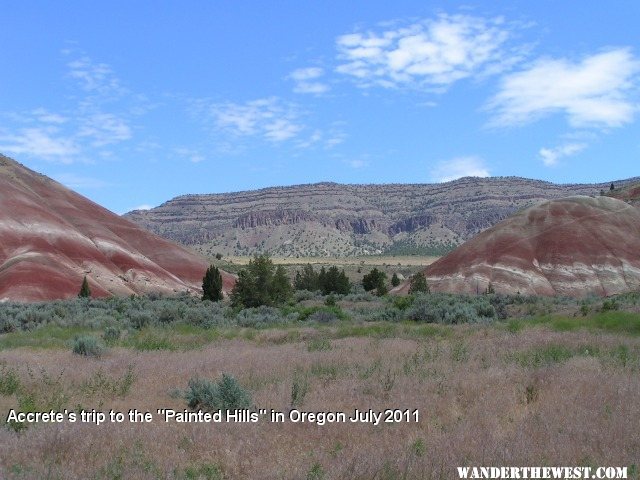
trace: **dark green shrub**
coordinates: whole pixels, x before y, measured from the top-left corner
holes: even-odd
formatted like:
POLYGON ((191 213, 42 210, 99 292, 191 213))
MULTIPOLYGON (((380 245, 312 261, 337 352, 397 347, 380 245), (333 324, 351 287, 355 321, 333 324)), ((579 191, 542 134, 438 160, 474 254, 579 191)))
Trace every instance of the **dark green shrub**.
POLYGON ((139 311, 137 312, 132 312, 129 317, 132 328, 139 330, 151 324, 152 320, 152 314, 147 311, 139 311))
POLYGON ((209 300, 215 302, 222 300, 223 298, 222 288, 223 284, 221 273, 217 267, 211 265, 207 270, 203 279, 202 285, 203 293, 202 300, 209 300))
POLYGON ((116 342, 120 339, 121 332, 119 328, 114 326, 106 327, 102 336, 103 340, 108 344, 112 344, 116 342))
POLYGON ((427 284, 425 275, 421 272, 418 272, 411 277, 410 282, 409 294, 424 293, 429 293, 429 288, 427 284))
POLYGON ((188 389, 184 395, 189 407, 194 410, 202 410, 209 411, 243 409, 251 408, 251 397, 249 392, 239 385, 239 384, 231 375, 223 374, 221 380, 216 383, 207 380, 195 378, 190 379, 188 385, 188 389))
POLYGON ((80 355, 98 357, 102 355, 104 351, 104 347, 98 341, 96 337, 92 336, 85 335, 85 336, 76 337, 74 340, 72 350, 73 348, 73 353, 80 355))
POLYGON ((84 276, 78 296, 80 298, 86 298, 91 297, 91 293, 87 278, 88 277, 84 276))
POLYGON ((325 298, 324 304, 328 306, 335 306, 336 304, 336 299, 334 295, 332 293, 325 298))
POLYGON ((281 305, 287 302, 292 294, 292 288, 283 266, 275 266, 268 255, 256 255, 249 263, 246 269, 241 270, 231 295, 232 306, 250 308, 264 305, 268 306, 281 305))
POLYGON ((362 285, 365 291, 370 291, 375 290, 378 296, 384 295, 386 292, 385 279, 386 281, 386 274, 374 267, 368 274, 364 275, 362 281, 362 285))

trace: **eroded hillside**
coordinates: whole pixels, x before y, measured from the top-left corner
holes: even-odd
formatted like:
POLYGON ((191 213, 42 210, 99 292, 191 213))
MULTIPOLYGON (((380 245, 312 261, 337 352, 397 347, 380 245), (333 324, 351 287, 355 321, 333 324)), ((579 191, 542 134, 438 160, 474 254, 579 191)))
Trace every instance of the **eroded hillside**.
MULTIPOLYGON (((242 255, 265 251, 277 256, 346 256, 381 253, 412 253, 440 255, 518 211, 541 201, 575 195, 599 195, 601 190, 610 188, 610 183, 561 185, 514 177, 478 178, 467 177, 452 182, 437 184, 344 185, 329 183, 270 188, 234 193, 191 195, 177 197, 151 210, 129 212, 126 217, 153 232, 209 255, 216 253, 242 255)), ((629 181, 617 181, 617 185, 624 185, 629 181)))

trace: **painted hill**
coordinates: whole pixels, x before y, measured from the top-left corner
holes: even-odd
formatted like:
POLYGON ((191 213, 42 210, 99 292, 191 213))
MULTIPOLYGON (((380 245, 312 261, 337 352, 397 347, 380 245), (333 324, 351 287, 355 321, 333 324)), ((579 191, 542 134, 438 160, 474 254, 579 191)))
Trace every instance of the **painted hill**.
MULTIPOLYGON (((126 295, 155 291, 169 293, 199 290, 208 263, 204 258, 142 229, 133 223, 114 214, 47 177, 30 170, 10 158, 0 155, 0 300, 34 301, 74 297, 78 293, 83 277, 87 275, 93 296, 126 295)), ((234 277, 226 272, 223 279, 226 291, 232 288, 234 277)))
MULTIPOLYGON (((559 185, 541 181, 512 177, 468 178, 441 184, 388 185, 344 185, 329 183, 270 188, 244 192, 179 196, 149 211, 136 211, 126 214, 126 218, 157 234, 208 255, 217 253, 243 255, 265 252, 280 256, 348 256, 372 254, 418 254, 441 255, 516 212, 541 201, 575 195, 597 195, 602 190, 609 190, 611 183, 559 185)), ((621 187, 630 181, 615 181, 621 187)))
MULTIPOLYGON (((564 199, 544 202, 518 213, 483 232, 425 269, 428 284, 433 291, 473 293, 486 291, 490 281, 497 293, 582 296, 589 294, 610 295, 640 289, 640 210, 622 201, 605 196, 593 197, 575 196, 564 199)), ((396 290, 401 293, 408 291, 408 284, 403 284, 396 290)))
POLYGON ((623 185, 621 188, 614 188, 613 190, 609 190, 604 193, 608 196, 622 200, 628 203, 636 206, 640 206, 640 182, 634 182, 623 185))

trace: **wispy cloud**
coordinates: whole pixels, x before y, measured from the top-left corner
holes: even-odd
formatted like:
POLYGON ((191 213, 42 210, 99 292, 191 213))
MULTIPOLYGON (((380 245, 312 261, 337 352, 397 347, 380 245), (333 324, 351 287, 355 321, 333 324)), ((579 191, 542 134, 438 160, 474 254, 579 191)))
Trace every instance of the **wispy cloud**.
POLYGON ((463 177, 471 176, 472 177, 486 177, 490 176, 489 171, 484 162, 480 157, 474 156, 467 156, 463 157, 457 157, 449 160, 441 161, 431 170, 431 179, 438 182, 448 182, 463 177))
MULTIPOLYGON (((77 80, 81 88, 87 92, 93 94, 97 94, 105 96, 119 96, 127 92, 109 65, 105 63, 94 62, 90 57, 83 55, 80 57, 72 60, 67 63, 68 71, 69 76, 77 80)), ((65 51, 64 53, 69 54, 76 53, 71 51, 65 51)))
POLYGON ((58 128, 49 126, 41 126, 43 127, 23 128, 14 133, 6 134, 0 134, 0 151, 14 155, 26 155, 52 161, 58 161, 62 163, 71 163, 75 155, 81 150, 73 138, 65 136, 60 132, 58 128))
POLYGON ((184 147, 180 147, 174 149, 175 154, 182 158, 186 159, 194 163, 202 162, 206 158, 200 152, 194 149, 184 147))
POLYGON ((319 94, 326 93, 329 89, 329 85, 319 80, 324 74, 324 69, 317 67, 309 67, 295 70, 287 77, 295 82, 294 92, 298 93, 313 94, 319 94))
POLYGON ((561 145, 554 148, 540 148, 539 155, 545 166, 555 166, 561 158, 574 155, 585 149, 587 145, 583 143, 569 143, 561 145))
MULTIPOLYGON (((130 124, 131 110, 144 101, 140 96, 134 95, 124 88, 110 67, 103 63, 94 63, 87 56, 83 55, 67 62, 68 77, 77 81, 71 103, 63 111, 56 111, 43 107, 21 112, 2 112, 2 116, 9 120, 0 131, 0 150, 13 155, 22 155, 67 164, 89 157, 93 159, 112 157, 114 152, 104 147, 112 147, 133 137, 133 130, 130 124)), ((65 49, 64 55, 68 57, 77 52, 65 49)))
POLYGON ((489 107, 496 114, 492 124, 496 126, 515 125, 527 123, 552 114, 562 113, 573 127, 593 126, 602 127, 616 127, 631 122, 637 107, 631 93, 637 81, 636 75, 640 70, 640 64, 628 48, 620 48, 588 56, 577 62, 573 62, 566 59, 541 59, 527 69, 507 75, 501 82, 500 90, 490 103, 489 107))
POLYGON ((93 146, 100 147, 124 141, 130 139, 132 135, 131 129, 124 119, 112 113, 97 113, 81 119, 81 126, 77 136, 82 137, 88 137, 93 146))
POLYGON ((480 74, 489 69, 493 72, 499 71, 498 66, 506 61, 503 47, 510 34, 501 18, 489 19, 464 15, 448 15, 442 14, 433 19, 428 19, 398 28, 379 32, 351 33, 337 38, 338 59, 343 62, 337 67, 337 71, 350 76, 361 86, 366 87, 376 85, 384 87, 415 86, 433 89, 442 89, 459 80, 475 74, 480 74))
POLYGON ((367 160, 361 159, 354 159, 347 161, 347 163, 351 168, 358 169, 363 168, 369 166, 369 162, 367 160))
POLYGON ((239 104, 231 102, 206 105, 205 110, 212 118, 216 129, 237 136, 257 136, 274 143, 279 143, 296 137, 305 127, 300 120, 300 114, 295 106, 276 97, 268 97, 239 104))

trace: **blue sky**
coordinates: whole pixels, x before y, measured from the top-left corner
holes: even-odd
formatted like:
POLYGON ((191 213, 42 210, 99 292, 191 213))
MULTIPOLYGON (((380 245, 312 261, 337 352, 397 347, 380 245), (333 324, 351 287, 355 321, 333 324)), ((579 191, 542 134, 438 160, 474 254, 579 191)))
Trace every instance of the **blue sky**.
POLYGON ((640 2, 526 1, 495 2, 341 1, 159 1, 0 1, 0 151, 70 187, 119 214, 140 206, 155 206, 179 194, 221 192, 322 181, 350 183, 424 183, 445 181, 461 176, 514 175, 565 183, 605 181, 639 175, 640 139, 638 124, 640 101, 640 2))

